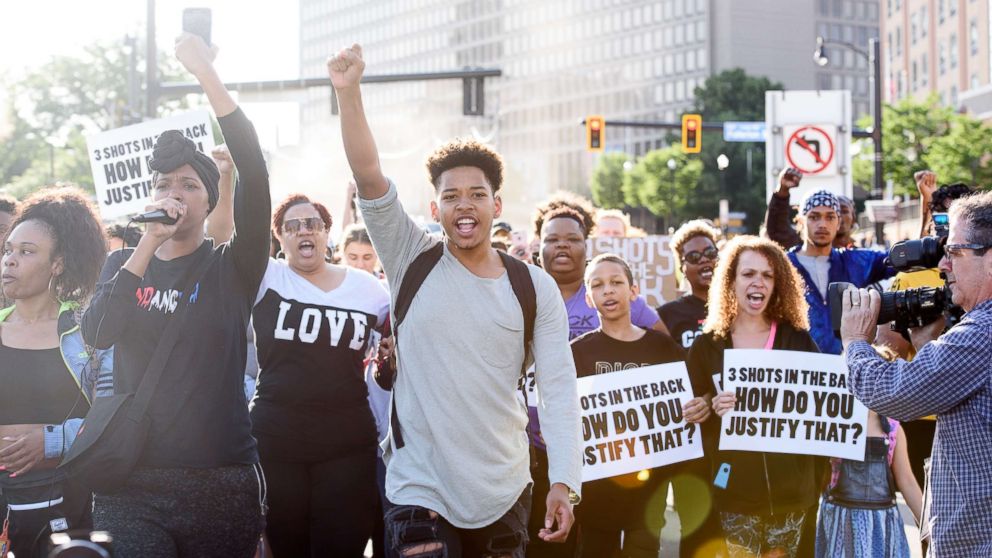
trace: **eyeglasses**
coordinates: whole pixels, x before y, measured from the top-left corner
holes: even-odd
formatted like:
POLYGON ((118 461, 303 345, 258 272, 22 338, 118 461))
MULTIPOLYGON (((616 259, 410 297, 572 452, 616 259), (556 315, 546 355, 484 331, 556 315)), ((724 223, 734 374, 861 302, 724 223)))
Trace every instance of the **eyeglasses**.
POLYGON ((283 230, 286 234, 293 235, 299 234, 304 227, 309 231, 315 233, 322 233, 325 229, 325 223, 321 217, 309 217, 307 218, 302 218, 286 220, 283 224, 283 230))
POLYGON ((701 251, 693 251, 685 253, 682 257, 684 261, 694 265, 700 263, 704 258, 712 261, 718 259, 718 250, 713 247, 709 247, 701 251))
POLYGON ((961 251, 966 249, 975 251, 978 256, 984 255, 985 251, 992 247, 992 245, 987 245, 971 243, 962 243, 958 244, 944 244, 944 252, 950 257, 959 257, 962 255, 961 251))

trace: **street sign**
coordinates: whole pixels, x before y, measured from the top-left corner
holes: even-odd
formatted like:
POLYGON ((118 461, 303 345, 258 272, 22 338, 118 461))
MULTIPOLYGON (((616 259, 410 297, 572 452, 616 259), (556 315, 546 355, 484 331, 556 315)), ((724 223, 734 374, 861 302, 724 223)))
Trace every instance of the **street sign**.
POLYGON ((850 91, 765 91, 766 129, 766 200, 778 187, 778 175, 784 168, 795 167, 805 173, 799 186, 790 190, 790 204, 799 204, 808 192, 824 189, 836 194, 853 198, 851 146, 852 116, 850 91))
POLYGON ((826 124, 802 126, 784 126, 783 136, 787 138, 785 156, 790 166, 798 169, 806 175, 832 176, 837 174, 835 139, 837 130, 835 126, 826 124))
POLYGON ((723 124, 723 133, 724 141, 731 142, 757 142, 762 143, 766 141, 766 122, 760 122, 730 121, 723 124))

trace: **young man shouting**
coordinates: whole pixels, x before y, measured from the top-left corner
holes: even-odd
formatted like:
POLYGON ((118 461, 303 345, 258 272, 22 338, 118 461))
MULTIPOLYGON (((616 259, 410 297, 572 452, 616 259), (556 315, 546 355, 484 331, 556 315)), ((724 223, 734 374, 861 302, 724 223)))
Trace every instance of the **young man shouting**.
POLYGON ((431 154, 426 165, 436 194, 430 211, 445 233, 444 241, 429 236, 408 217, 398 200, 397 187, 382 174, 372 133, 365 117, 359 85, 364 68, 361 48, 356 44, 328 61, 329 74, 338 97, 345 151, 356 181, 364 220, 392 288, 393 314, 405 276, 417 257, 443 242, 443 252, 421 283, 396 331, 398 367, 390 432, 384 444, 387 496, 396 507, 386 516, 390 542, 399 555, 436 556, 523 556, 530 503, 530 483, 526 409, 515 393, 528 353, 536 360, 541 419, 549 451, 550 483, 542 540, 564 541, 573 521, 572 502, 581 484, 580 425, 574 364, 568 346, 568 326, 564 307, 553 280, 537 268, 527 268, 536 296, 532 346, 524 348, 526 323, 503 259, 490 243, 490 231, 503 206, 498 194, 502 179, 502 161, 496 153, 476 142, 450 142, 431 154))

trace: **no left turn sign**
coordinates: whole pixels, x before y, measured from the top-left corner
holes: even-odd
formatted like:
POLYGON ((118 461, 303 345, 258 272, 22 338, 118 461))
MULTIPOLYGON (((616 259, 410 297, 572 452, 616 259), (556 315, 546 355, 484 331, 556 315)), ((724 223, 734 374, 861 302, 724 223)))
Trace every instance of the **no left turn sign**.
POLYGON ((809 175, 827 176, 837 174, 835 155, 836 126, 830 125, 803 125, 801 126, 785 126, 783 131, 786 138, 785 151, 786 159, 790 166, 794 167, 809 175))

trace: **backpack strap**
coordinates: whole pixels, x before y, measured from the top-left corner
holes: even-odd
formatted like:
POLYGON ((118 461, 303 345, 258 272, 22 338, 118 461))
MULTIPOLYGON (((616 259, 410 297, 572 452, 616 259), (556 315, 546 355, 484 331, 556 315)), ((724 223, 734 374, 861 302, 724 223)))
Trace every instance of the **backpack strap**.
MULTIPOLYGON (((398 347, 398 329, 409 309, 415 296, 426 279, 443 255, 443 243, 439 242, 432 247, 425 251, 420 253, 408 267, 400 286, 396 301, 393 307, 394 320, 392 324, 392 330, 395 341, 398 347)), ((395 390, 391 396, 390 427, 395 445, 397 449, 405 446, 398 418, 395 400, 395 390)), ((390 389, 394 389, 398 367, 393 370, 390 389)))
POLYGON ((523 373, 525 374, 527 353, 533 340, 537 309, 537 302, 536 291, 527 265, 513 257, 503 252, 499 252, 501 258, 508 275, 514 293, 521 307, 524 318, 524 350, 525 360, 523 373))

